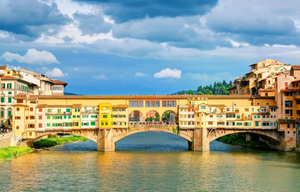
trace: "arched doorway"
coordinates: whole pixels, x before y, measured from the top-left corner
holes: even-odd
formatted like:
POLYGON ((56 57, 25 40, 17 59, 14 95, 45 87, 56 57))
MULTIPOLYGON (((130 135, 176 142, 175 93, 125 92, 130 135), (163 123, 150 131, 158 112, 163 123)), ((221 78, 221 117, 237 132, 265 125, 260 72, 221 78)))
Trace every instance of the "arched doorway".
POLYGON ((143 114, 139 111, 137 110, 132 111, 129 115, 129 124, 135 124, 143 122, 144 120, 143 114))
POLYGON ((176 117, 177 119, 175 112, 174 112, 170 110, 166 111, 162 114, 162 120, 164 123, 171 124, 176 124, 176 117))
POLYGON ((158 112, 154 110, 150 110, 152 111, 148 111, 146 114, 145 121, 150 122, 159 122, 160 120, 160 116, 158 112))

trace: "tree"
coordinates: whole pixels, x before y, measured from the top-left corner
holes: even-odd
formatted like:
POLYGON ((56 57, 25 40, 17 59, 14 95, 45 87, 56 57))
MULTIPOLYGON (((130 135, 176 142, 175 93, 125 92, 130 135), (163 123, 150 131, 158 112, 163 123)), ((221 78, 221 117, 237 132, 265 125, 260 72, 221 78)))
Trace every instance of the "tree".
POLYGON ((188 93, 190 95, 194 95, 194 91, 193 90, 189 90, 188 93))

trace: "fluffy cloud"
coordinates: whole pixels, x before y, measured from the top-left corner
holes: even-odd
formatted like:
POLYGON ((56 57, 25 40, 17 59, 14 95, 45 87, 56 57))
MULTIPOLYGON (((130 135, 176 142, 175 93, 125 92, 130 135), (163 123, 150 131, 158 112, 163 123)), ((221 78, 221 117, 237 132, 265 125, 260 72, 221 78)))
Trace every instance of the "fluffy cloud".
POLYGON ((45 73, 46 76, 51 77, 61 77, 68 76, 67 72, 65 75, 59 68, 55 68, 52 70, 50 70, 45 73))
POLYGON ((57 7, 57 4, 55 3, 48 4, 42 1, 36 0, 32 0, 10 1, 2 0, 0 3, 0 30, 7 31, 18 35, 19 39, 26 40, 34 39, 40 36, 41 33, 54 34, 60 30, 60 26, 71 22, 71 19, 67 16, 62 14, 57 7))
POLYGON ((19 63, 36 64, 51 64, 56 63, 56 64, 60 63, 53 54, 44 50, 45 51, 38 51, 35 49, 28 49, 28 50, 24 56, 22 56, 18 54, 7 52, 6 52, 0 57, 2 58, 6 61, 11 62, 15 60, 19 62, 19 63))
POLYGON ((77 68, 74 68, 75 71, 79 71, 79 68, 75 67, 77 68))
POLYGON ((98 80, 107 80, 108 78, 103 74, 99 74, 101 75, 95 75, 91 77, 98 80))
POLYGON ((75 0, 81 2, 86 2, 90 3, 93 2, 105 8, 103 10, 106 15, 110 15, 113 19, 119 23, 131 20, 141 19, 149 17, 149 18, 160 17, 172 17, 183 16, 198 15, 202 15, 208 12, 213 7, 217 4, 218 0, 188 0, 190 1, 182 0, 175 0, 171 2, 170 1, 152 0, 145 0, 141 1, 131 0, 75 0))
POLYGON ((154 77, 157 78, 173 78, 180 79, 181 77, 181 70, 175 69, 171 70, 170 68, 168 68, 161 70, 161 71, 154 74, 154 77))
POLYGON ((135 75, 135 76, 140 77, 144 77, 145 75, 145 74, 141 72, 137 72, 135 75))

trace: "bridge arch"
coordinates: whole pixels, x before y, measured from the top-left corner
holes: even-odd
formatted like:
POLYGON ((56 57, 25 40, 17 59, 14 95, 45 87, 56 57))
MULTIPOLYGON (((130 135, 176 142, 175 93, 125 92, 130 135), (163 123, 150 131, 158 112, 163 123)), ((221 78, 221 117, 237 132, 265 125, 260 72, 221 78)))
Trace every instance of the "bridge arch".
POLYGON ((261 136, 267 140, 267 144, 272 148, 274 148, 274 146, 279 146, 281 141, 279 135, 273 130, 267 131, 267 132, 264 130, 224 130, 226 129, 222 130, 208 132, 207 137, 208 141, 208 146, 211 142, 213 141, 224 136, 234 134, 242 133, 247 134, 251 134, 261 136))
POLYGON ((173 133, 175 132, 174 129, 166 130, 168 129, 154 130, 149 129, 147 130, 140 130, 139 129, 131 131, 126 134, 122 134, 118 135, 115 137, 114 136, 113 142, 115 143, 120 140, 126 137, 137 133, 148 132, 164 132, 179 136, 179 137, 183 138, 189 142, 192 142, 192 138, 187 135, 183 133, 178 132, 180 133, 176 134, 178 133, 173 133))
POLYGON ((81 130, 63 131, 47 131, 39 133, 40 132, 35 133, 37 134, 35 139, 32 140, 32 142, 35 142, 40 140, 46 137, 46 136, 58 134, 68 134, 77 136, 81 136, 93 141, 97 143, 98 137, 98 131, 96 131, 93 129, 91 130, 81 130))

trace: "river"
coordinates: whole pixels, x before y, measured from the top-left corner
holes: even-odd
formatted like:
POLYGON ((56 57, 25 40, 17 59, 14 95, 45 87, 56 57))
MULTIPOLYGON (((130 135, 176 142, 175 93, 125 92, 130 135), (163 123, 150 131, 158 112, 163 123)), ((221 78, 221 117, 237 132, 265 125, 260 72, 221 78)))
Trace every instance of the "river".
POLYGON ((300 192, 300 154, 258 149, 247 147, 229 145, 215 141, 211 143, 211 152, 198 152, 188 151, 187 141, 173 134, 156 132, 148 132, 131 135, 117 142, 117 150, 113 152, 96 152, 96 143, 90 141, 79 143, 74 143, 55 147, 48 151, 35 152, 0 164, 0 191, 117 191, 223 191, 240 191, 244 192, 263 191, 273 192, 280 191, 300 192))

